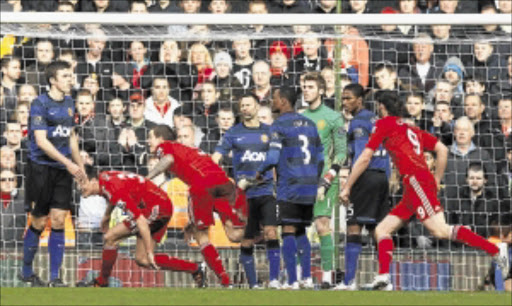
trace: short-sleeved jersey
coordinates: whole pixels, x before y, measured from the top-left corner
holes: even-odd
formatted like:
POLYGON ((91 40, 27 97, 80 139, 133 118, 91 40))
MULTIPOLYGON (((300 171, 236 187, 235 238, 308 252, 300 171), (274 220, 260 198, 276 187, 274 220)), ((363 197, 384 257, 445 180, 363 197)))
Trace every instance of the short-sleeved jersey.
POLYGON ((203 186, 206 188, 211 186, 214 182, 219 184, 219 178, 225 178, 226 183, 229 180, 221 167, 214 163, 211 157, 197 148, 191 148, 175 142, 166 141, 157 147, 157 156, 162 157, 169 154, 173 156, 174 161, 169 170, 184 182, 192 188, 195 188, 203 186))
POLYGON ((401 175, 407 175, 414 174, 420 171, 429 171, 423 154, 424 150, 433 151, 438 141, 435 137, 405 122, 401 118, 393 116, 388 116, 377 121, 373 132, 367 145, 367 147, 373 150, 377 149, 381 143, 385 146, 398 170, 401 175))
MULTIPOLYGON (((357 113, 350 122, 348 133, 349 150, 352 161, 352 165, 357 160, 368 142, 377 118, 377 117, 373 112, 363 109, 357 113)), ((380 170, 390 174, 389 156, 381 143, 373 156, 368 167, 368 169, 380 170)))
MULTIPOLYGON (((258 127, 247 127, 242 123, 234 126, 227 131, 217 146, 215 151, 226 157, 230 152, 234 153, 232 158, 234 173, 234 177, 237 182, 243 177, 254 177, 260 165, 264 162, 269 149, 270 137, 270 125, 262 124, 258 127)), ((273 177, 272 171, 267 171, 263 174, 264 183, 249 187, 245 192, 247 197, 251 198, 268 195, 273 195, 274 190, 273 177)))
POLYGON ((341 165, 345 161, 347 153, 347 144, 346 133, 344 127, 344 119, 339 113, 322 104, 316 110, 307 109, 301 114, 312 120, 316 124, 319 135, 321 139, 324 150, 324 167, 323 174, 325 174, 330 168, 332 164, 336 164, 341 165))
POLYGON ((297 113, 285 113, 275 120, 271 128, 271 140, 269 152, 264 163, 260 168, 259 172, 270 167, 272 165, 277 165, 277 200, 300 204, 311 205, 315 204, 319 177, 318 176, 319 167, 324 158, 323 153, 323 147, 315 123, 311 120, 297 113))
POLYGON ((171 217, 173 210, 171 202, 166 193, 152 182, 139 175, 130 172, 114 171, 105 171, 100 173, 99 177, 100 193, 109 201, 109 205, 118 207, 127 214, 130 223, 134 223, 142 214, 150 223, 162 217, 171 217))
POLYGON ((73 100, 70 96, 65 96, 64 101, 55 101, 46 93, 36 98, 32 103, 30 109, 30 114, 28 131, 29 137, 29 157, 31 161, 35 163, 63 169, 65 166, 51 158, 37 145, 34 133, 37 130, 47 130, 47 138, 61 154, 69 158, 71 155, 71 150, 69 141, 74 123, 73 119, 75 111, 73 100))

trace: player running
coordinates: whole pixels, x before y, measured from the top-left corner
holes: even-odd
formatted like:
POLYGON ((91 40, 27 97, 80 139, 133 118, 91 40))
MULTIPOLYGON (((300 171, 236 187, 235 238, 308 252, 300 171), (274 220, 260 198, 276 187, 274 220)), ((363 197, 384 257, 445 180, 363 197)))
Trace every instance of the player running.
POLYGON ((482 237, 463 226, 450 226, 446 222, 442 207, 437 197, 437 190, 446 168, 448 149, 437 138, 421 130, 400 117, 402 113, 402 108, 395 93, 388 91, 380 91, 377 95, 377 104, 381 119, 377 121, 371 138, 355 164, 345 186, 340 195, 342 201, 348 204, 351 189, 357 180, 368 166, 375 151, 382 142, 390 154, 402 177, 404 192, 402 200, 377 226, 375 233, 375 238, 378 243, 378 249, 379 271, 373 282, 369 285, 368 289, 389 291, 393 289, 389 273, 393 249, 393 242, 390 235, 404 225, 414 214, 436 238, 455 240, 484 251, 491 255, 503 271, 506 267, 506 258, 499 255, 499 248, 482 237), (423 156, 423 150, 435 151, 437 157, 436 161, 435 174, 431 175, 423 156))
POLYGON ((173 206, 166 193, 153 183, 141 176, 133 173, 117 171, 104 171, 99 174, 95 168, 88 166, 86 170, 89 180, 81 186, 83 198, 93 195, 100 195, 107 199, 109 203, 101 223, 101 229, 105 232, 101 271, 98 277, 88 282, 84 281, 77 283, 77 287, 108 287, 108 280, 117 257, 118 244, 123 240, 133 235, 137 235, 135 255, 135 260, 138 265, 145 268, 187 272, 192 275, 198 287, 204 287, 204 273, 200 266, 196 263, 176 258, 162 253, 154 254, 155 247, 166 233, 168 223, 173 213, 173 206), (129 216, 124 221, 109 229, 110 216, 115 206, 121 209, 129 216))
POLYGON ((225 287, 230 286, 230 279, 223 266, 217 250, 209 241, 208 228, 215 224, 213 212, 218 212, 224 223, 228 238, 232 241, 239 242, 243 234, 244 222, 244 211, 241 197, 237 197, 237 190, 235 185, 226 175, 222 168, 213 162, 211 158, 205 153, 196 148, 188 147, 173 141, 176 137, 171 129, 163 124, 155 127, 149 132, 148 139, 151 153, 156 153, 160 159, 159 163, 152 169, 148 175, 149 180, 168 169, 191 188, 189 190, 191 201, 189 208, 191 223, 189 228, 200 246, 201 252, 209 266, 221 280, 221 285, 225 287), (239 228, 237 235, 233 235, 232 227, 239 228))

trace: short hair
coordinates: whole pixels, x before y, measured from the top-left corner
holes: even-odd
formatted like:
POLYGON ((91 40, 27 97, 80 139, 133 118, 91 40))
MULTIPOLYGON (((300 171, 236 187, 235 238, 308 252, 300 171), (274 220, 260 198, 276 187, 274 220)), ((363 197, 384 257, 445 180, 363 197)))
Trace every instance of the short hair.
POLYGON ((484 178, 487 179, 488 177, 487 172, 486 174, 485 168, 482 163, 483 162, 471 162, 468 167, 466 173, 466 177, 469 177, 469 171, 477 172, 482 171, 484 175, 484 178))
POLYGON ((447 108, 451 111, 449 112, 452 112, 451 107, 451 105, 449 101, 441 100, 437 101, 435 103, 434 109, 435 107, 435 106, 440 105, 445 105, 449 107, 447 108))
POLYGON ((240 97, 238 102, 241 103, 242 100, 247 98, 251 98, 252 99, 257 103, 259 104, 259 99, 255 94, 251 92, 248 92, 244 94, 240 97))
POLYGON ((465 77, 463 82, 464 90, 466 89, 467 85, 467 83, 473 82, 477 82, 481 85, 486 86, 486 81, 484 78, 477 74, 478 75, 469 75, 466 77, 465 77))
POLYGON ((57 60, 49 64, 46 69, 46 77, 49 84, 50 84, 50 79, 52 78, 56 78, 58 71, 66 69, 71 69, 71 65, 68 63, 64 61, 57 60))
POLYGON ((75 60, 76 60, 76 55, 73 49, 63 49, 61 50, 60 51, 59 56, 71 55, 72 59, 75 60))
POLYGON ((461 116, 463 117, 459 117, 455 122, 454 126, 454 130, 459 126, 463 124, 467 125, 472 132, 473 136, 475 133, 475 131, 474 126, 471 120, 466 116, 461 116))
POLYGON ((86 174, 88 179, 90 180, 94 179, 98 179, 99 175, 99 171, 97 167, 90 165, 84 165, 85 171, 86 174))
POLYGON ((404 113, 404 108, 401 102, 399 101, 397 93, 395 91, 387 90, 380 90, 376 93, 375 98, 377 102, 384 105, 389 115, 401 117, 405 112, 404 113))
POLYGON ((1 59, 1 65, 0 63, 1 68, 7 68, 12 61, 18 61, 21 65, 21 61, 20 58, 13 56, 6 56, 1 59))
POLYGON ((312 81, 316 82, 316 84, 319 90, 323 90, 325 95, 326 85, 326 83, 320 72, 315 71, 305 72, 304 82, 308 81, 312 81))
POLYGON ((413 40, 412 44, 426 44, 433 45, 434 43, 434 42, 430 35, 426 33, 419 33, 413 40))
POLYGON ((235 115, 233 109, 231 107, 227 106, 222 106, 218 111, 216 115, 216 117, 219 117, 220 116, 220 112, 229 113, 233 114, 233 116, 235 115))
POLYGON ((216 83, 212 81, 209 80, 202 83, 201 92, 204 88, 204 85, 212 85, 216 92, 218 91, 216 83))
POLYGON ((411 97, 420 98, 423 104, 424 102, 424 93, 419 91, 412 91, 414 92, 409 92, 406 97, 406 100, 411 97))
POLYGON ((387 61, 380 63, 375 67, 375 73, 380 72, 380 71, 385 69, 388 70, 389 73, 396 72, 396 70, 394 66, 391 62, 387 61))
POLYGON ((512 102, 512 96, 510 95, 505 95, 501 97, 498 101, 498 103, 502 101, 507 101, 512 102))
POLYGON ((130 12, 133 8, 134 4, 138 4, 143 5, 146 7, 147 10, 147 3, 143 0, 132 0, 131 4, 130 5, 130 12))
POLYGON ((67 6, 71 7, 74 12, 76 10, 75 6, 72 2, 63 0, 60 0, 58 3, 57 8, 61 6, 67 6))
POLYGON ((356 98, 363 98, 365 94, 365 90, 364 90, 363 86, 357 83, 351 83, 353 84, 349 84, 342 90, 344 91, 346 90, 351 92, 356 98))
POLYGON ((297 99, 297 95, 295 91, 291 88, 287 86, 282 86, 278 89, 279 91, 279 95, 281 98, 285 98, 290 104, 294 109, 295 105, 297 99))
POLYGON ((78 93, 77 94, 76 98, 78 99, 78 97, 84 96, 88 96, 92 98, 93 98, 92 94, 89 89, 87 89, 83 88, 85 89, 80 89, 78 93))
POLYGON ((475 93, 471 94, 469 94, 464 96, 464 102, 465 102, 467 98, 473 97, 477 97, 479 99, 480 103, 480 104, 484 104, 484 102, 481 96, 475 93))
POLYGON ((172 141, 176 140, 176 133, 167 125, 158 125, 150 129, 153 131, 153 135, 158 138, 162 138, 166 141, 172 141))
POLYGON ((165 80, 170 88, 170 83, 168 79, 163 75, 155 75, 153 78, 152 82, 152 86, 154 86, 157 79, 158 80, 165 80))

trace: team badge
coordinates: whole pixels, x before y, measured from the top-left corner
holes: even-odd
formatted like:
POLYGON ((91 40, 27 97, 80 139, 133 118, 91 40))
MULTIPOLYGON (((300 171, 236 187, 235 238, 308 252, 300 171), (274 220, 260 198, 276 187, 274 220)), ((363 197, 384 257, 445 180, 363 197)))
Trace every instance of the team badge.
POLYGON ((41 125, 43 122, 43 117, 41 116, 35 116, 33 119, 33 124, 36 125, 41 125))
POLYGON ((261 136, 261 140, 263 143, 267 143, 269 140, 269 138, 267 134, 262 134, 261 136))
POLYGON ((325 120, 321 119, 323 120, 319 120, 317 123, 317 129, 319 130, 323 130, 325 128, 326 124, 325 120))
POLYGON ((68 108, 68 114, 71 118, 73 116, 73 112, 71 108, 68 108))

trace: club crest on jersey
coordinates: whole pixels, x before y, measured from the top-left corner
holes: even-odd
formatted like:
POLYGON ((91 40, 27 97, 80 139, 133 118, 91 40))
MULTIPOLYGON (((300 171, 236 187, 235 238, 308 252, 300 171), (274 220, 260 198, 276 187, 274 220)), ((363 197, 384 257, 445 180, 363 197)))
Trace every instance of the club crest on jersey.
POLYGON ((322 119, 318 121, 317 124, 317 129, 319 130, 323 130, 325 128, 326 124, 325 120, 322 119))
POLYGON ((269 138, 267 134, 262 134, 261 136, 261 140, 263 143, 267 143, 269 140, 269 138))

